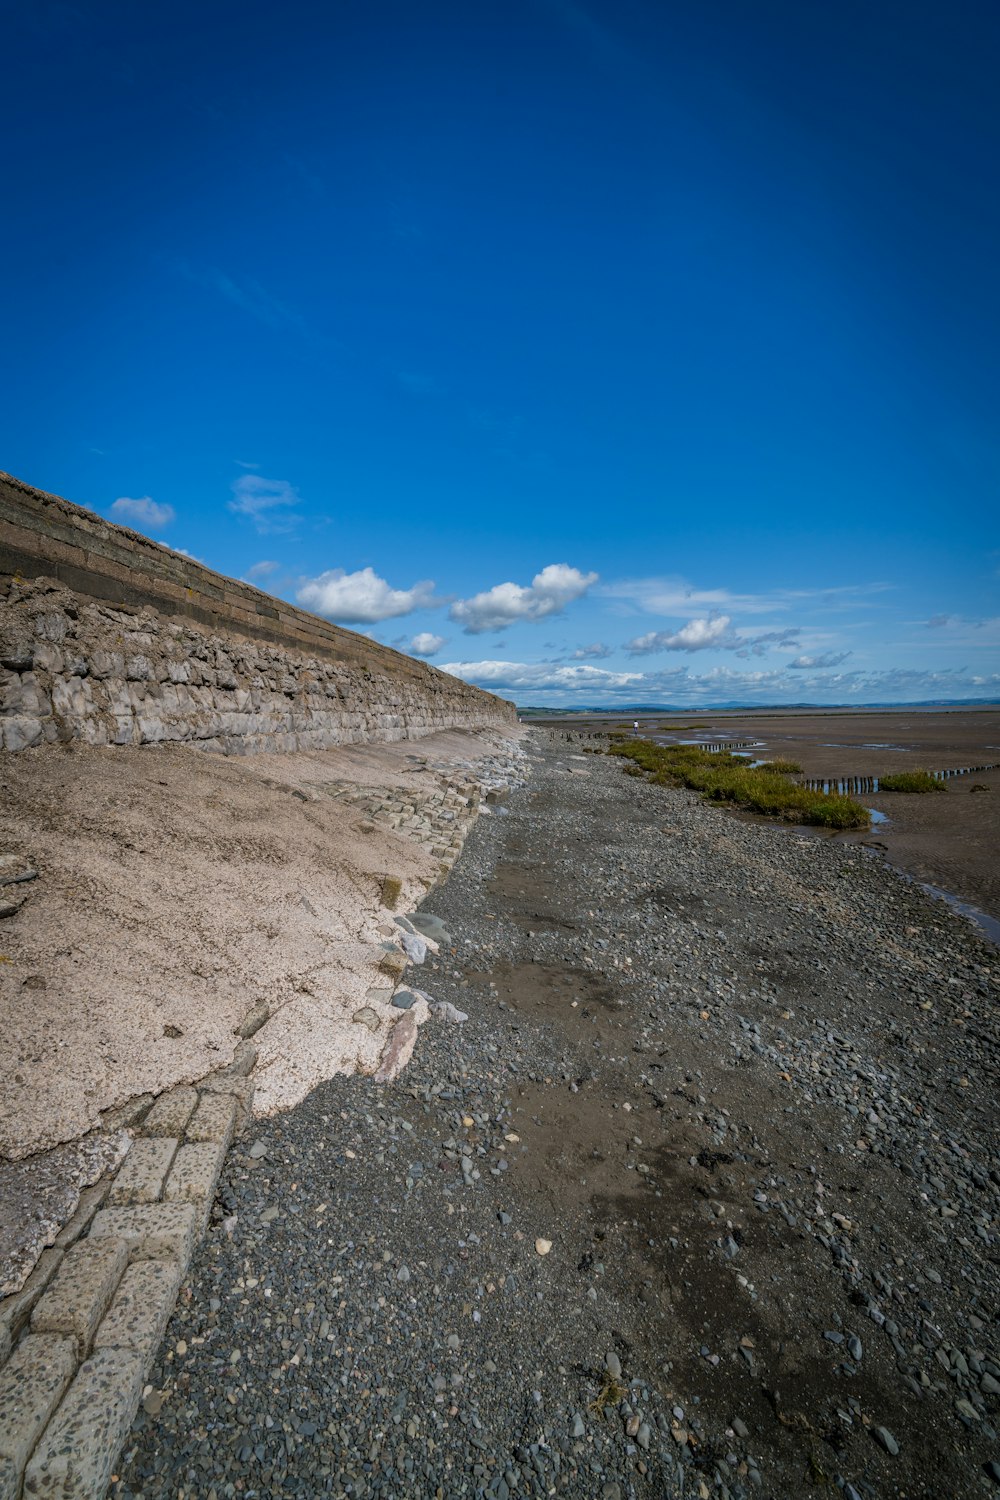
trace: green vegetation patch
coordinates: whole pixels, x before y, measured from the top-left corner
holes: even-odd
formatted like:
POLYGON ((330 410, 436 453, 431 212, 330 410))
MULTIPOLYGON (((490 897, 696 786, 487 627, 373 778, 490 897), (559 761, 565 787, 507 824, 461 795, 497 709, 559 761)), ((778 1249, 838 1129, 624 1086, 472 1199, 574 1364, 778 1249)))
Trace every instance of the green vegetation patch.
POLYGON ((922 769, 912 771, 897 773, 879 778, 879 792, 892 791, 915 794, 946 791, 945 782, 922 769))
POLYGON ((802 769, 800 764, 791 760, 785 759, 778 758, 767 761, 763 768, 783 775, 788 775, 801 773, 802 769))
POLYGON ((752 768, 741 758, 726 752, 711 753, 694 746, 660 746, 649 740, 639 739, 609 747, 608 754, 623 756, 635 764, 654 784, 686 787, 699 791, 706 800, 729 802, 744 809, 785 820, 834 828, 868 827, 871 822, 868 809, 846 797, 808 789, 792 781, 788 775, 768 765, 752 768))

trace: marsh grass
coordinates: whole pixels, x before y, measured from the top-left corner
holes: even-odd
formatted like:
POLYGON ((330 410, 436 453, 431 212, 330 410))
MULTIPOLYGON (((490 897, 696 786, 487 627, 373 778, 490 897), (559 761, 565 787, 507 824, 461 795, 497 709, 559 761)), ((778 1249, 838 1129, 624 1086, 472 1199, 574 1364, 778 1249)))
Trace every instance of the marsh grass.
POLYGON ((752 769, 740 758, 726 752, 711 753, 694 746, 660 746, 647 739, 609 746, 609 754, 623 756, 635 764, 655 785, 682 786, 699 791, 706 800, 728 802, 745 809, 775 818, 834 828, 868 827, 871 820, 867 809, 847 797, 806 789, 769 765, 752 769))
POLYGON ((764 769, 783 775, 800 774, 803 769, 799 763, 786 759, 776 758, 765 763, 764 769))
POLYGON ((941 792, 947 790, 944 781, 936 778, 925 770, 918 769, 911 771, 891 774, 879 778, 879 791, 893 791, 905 793, 920 793, 941 792))

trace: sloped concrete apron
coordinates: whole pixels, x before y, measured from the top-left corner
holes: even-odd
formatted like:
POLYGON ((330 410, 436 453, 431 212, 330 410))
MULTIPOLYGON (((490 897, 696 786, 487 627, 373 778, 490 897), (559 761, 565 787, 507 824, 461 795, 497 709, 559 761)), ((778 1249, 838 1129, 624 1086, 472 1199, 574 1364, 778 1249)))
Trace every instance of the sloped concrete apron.
MULTIPOLYGON (((246 1018, 231 1066, 162 1093, 154 1101, 145 1095, 117 1118, 134 1139, 123 1161, 93 1186, 83 1188, 75 1214, 41 1256, 19 1292, 0 1300, 0 1500, 103 1500, 196 1245, 204 1235, 226 1153, 252 1112, 257 1049, 248 1038, 269 1019, 267 1008, 246 1018)), ((427 995, 399 987, 409 960, 422 963, 421 947, 447 936, 425 918, 423 936, 408 918, 397 917, 400 944, 388 943, 380 966, 389 984, 369 992, 369 1000, 383 1006, 395 990, 399 1016, 391 1029, 374 1082, 392 1082, 407 1064, 419 1029, 432 1013, 427 995)), ((442 854, 441 876, 447 873, 480 806, 478 795, 442 854)), ((395 820, 408 810, 369 792, 368 816, 395 820)), ((382 899, 389 910, 395 905, 399 882, 386 879, 382 899)), ((449 1022, 466 1019, 453 1007, 437 1005, 432 1008, 449 1022)), ((433 814, 419 836, 441 839, 433 814)), ((484 800, 494 805, 506 798, 506 788, 492 788, 484 800)), ((365 1007, 353 1019, 364 1021, 365 1007)))
POLYGON ((0 1304, 0 1500, 28 1497, 99 1497, 104 1496, 196 1243, 204 1233, 226 1151, 251 1110, 256 1049, 244 1040, 229 1068, 140 1104, 128 1124, 136 1139, 118 1170, 82 1193, 77 1213, 42 1256, 21 1291, 0 1304))
MULTIPOLYGON (((153 1102, 146 1095, 122 1121, 134 1139, 121 1165, 81 1193, 77 1211, 39 1260, 20 1292, 0 1300, 0 1500, 103 1500, 196 1245, 204 1235, 225 1158, 232 1141, 251 1116, 257 1049, 245 1038, 227 1068, 160 1094, 153 1102)), ((374 1082, 393 1082, 408 1061, 419 1027, 432 1012, 423 992, 398 989, 399 1018, 390 1033, 374 1082)), ((401 979, 407 959, 397 948, 384 959, 394 981, 401 979)), ((402 938, 425 942, 406 918, 398 919, 402 938)), ((450 1006, 436 1006, 446 1020, 466 1019, 450 1006)), ((369 992, 382 1003, 391 987, 369 992)))

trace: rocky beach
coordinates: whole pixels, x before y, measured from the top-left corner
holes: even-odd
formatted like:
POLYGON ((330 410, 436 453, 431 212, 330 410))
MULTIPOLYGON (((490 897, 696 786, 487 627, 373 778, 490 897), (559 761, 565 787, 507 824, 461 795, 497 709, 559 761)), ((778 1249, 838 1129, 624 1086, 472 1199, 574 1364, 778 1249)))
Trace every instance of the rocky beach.
POLYGON ((412 922, 439 942, 407 980, 444 1009, 421 1033, 410 1066, 389 1085, 355 1074, 326 1080, 287 1113, 251 1122, 228 1154, 207 1235, 195 1253, 111 1488, 116 1496, 389 1496, 774 1497, 827 1493, 872 1500, 1000 1495, 997 1227, 997 951, 968 923, 857 841, 806 838, 702 805, 693 794, 650 786, 564 731, 532 730, 527 784, 479 818, 446 882, 431 893, 412 922))

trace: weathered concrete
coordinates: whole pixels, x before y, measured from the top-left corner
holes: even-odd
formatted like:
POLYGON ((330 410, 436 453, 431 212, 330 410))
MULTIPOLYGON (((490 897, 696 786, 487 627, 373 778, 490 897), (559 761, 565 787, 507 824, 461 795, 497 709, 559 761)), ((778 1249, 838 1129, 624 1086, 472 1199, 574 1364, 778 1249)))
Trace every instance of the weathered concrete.
POLYGON ((32 1334, 22 1341, 13 1357, 0 1373, 0 1500, 17 1500, 21 1492, 21 1479, 27 1460, 75 1372, 76 1366, 72 1340, 49 1334, 32 1334))
POLYGON ((441 728, 503 726, 516 720, 513 705, 431 667, 204 567, 93 513, 0 473, 0 595, 4 600, 0 638, 0 735, 4 749, 14 752, 46 743, 76 741, 94 745, 137 745, 181 740, 224 753, 320 749, 347 744, 420 738, 441 728))
POLYGON ((78 1357, 82 1359, 88 1354, 97 1327, 105 1312, 128 1262, 128 1245, 124 1239, 106 1236, 98 1240, 92 1236, 79 1242, 67 1253, 57 1274, 32 1313, 31 1325, 33 1332, 58 1334, 75 1339, 78 1357))

